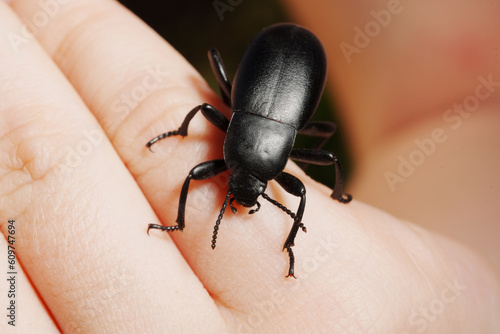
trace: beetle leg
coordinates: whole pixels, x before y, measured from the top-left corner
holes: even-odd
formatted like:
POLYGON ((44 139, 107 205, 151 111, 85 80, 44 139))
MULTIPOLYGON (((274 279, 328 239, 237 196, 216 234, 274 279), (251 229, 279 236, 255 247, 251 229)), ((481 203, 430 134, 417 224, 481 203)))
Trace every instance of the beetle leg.
POLYGON ((224 159, 218 159, 201 163, 193 168, 190 172, 185 181, 182 187, 181 193, 179 199, 178 215, 176 221, 179 225, 171 226, 166 226, 154 224, 149 224, 148 229, 148 233, 150 229, 161 229, 159 230, 170 232, 178 229, 182 231, 185 226, 185 210, 189 186, 191 180, 202 180, 210 178, 228 169, 227 168, 224 159))
POLYGON ((223 101, 229 106, 231 106, 231 94, 232 86, 230 81, 228 77, 221 57, 217 49, 213 48, 208 51, 208 56, 211 67, 219 86, 223 101))
MULTIPOLYGON (((306 124, 299 132, 299 134, 315 137, 320 137, 322 138, 317 144, 312 147, 312 149, 319 149, 323 148, 330 138, 335 132, 337 127, 335 123, 331 122, 321 121, 317 121, 315 122, 311 122, 306 124)), ((302 163, 298 165, 304 170, 308 169, 309 164, 305 163, 302 163)))
POLYGON ((313 147, 315 149, 321 149, 325 145, 328 140, 335 132, 337 127, 335 123, 322 121, 318 121, 316 122, 311 122, 306 124, 299 132, 299 134, 310 136, 323 138, 318 144, 313 147))
POLYGON ((335 183, 333 191, 331 195, 332 198, 342 203, 346 203, 351 202, 352 196, 348 194, 343 194, 342 190, 343 188, 343 175, 341 166, 337 158, 333 153, 326 151, 322 150, 310 149, 293 149, 290 155, 290 158, 301 162, 310 163, 320 165, 335 165, 335 183))
POLYGON ((229 125, 229 120, 217 109, 209 104, 205 103, 195 107, 188 113, 179 129, 161 134, 149 141, 146 145, 150 150, 152 145, 158 141, 165 138, 172 136, 178 135, 183 136, 187 136, 187 132, 189 124, 198 111, 202 110, 202 113, 206 119, 222 131, 226 132, 229 125))
POLYGON ((289 269, 287 277, 291 276, 295 278, 294 273, 294 264, 295 260, 293 252, 291 248, 294 244, 294 241, 299 228, 302 228, 305 232, 305 228, 302 222, 302 218, 304 213, 306 198, 306 191, 305 187, 301 181, 294 176, 290 174, 285 172, 281 172, 275 179, 282 188, 286 191, 291 194, 295 196, 300 197, 300 201, 299 206, 294 218, 294 223, 288 236, 284 244, 283 249, 287 249, 289 256, 289 269))

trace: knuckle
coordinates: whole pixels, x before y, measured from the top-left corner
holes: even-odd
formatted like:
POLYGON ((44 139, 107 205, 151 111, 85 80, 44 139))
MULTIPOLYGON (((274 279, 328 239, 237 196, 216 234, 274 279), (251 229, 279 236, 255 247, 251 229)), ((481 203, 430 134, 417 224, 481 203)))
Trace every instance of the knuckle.
POLYGON ((0 196, 0 212, 4 209, 8 212, 14 212, 17 216, 23 212, 32 201, 32 191, 34 186, 48 187, 72 172, 82 168, 104 139, 104 135, 97 125, 84 125, 68 127, 63 117, 54 118, 53 116, 59 114, 54 106, 27 106, 19 107, 1 111, 5 116, 6 123, 13 125, 2 134, 0 141, 0 196), (16 122, 9 115, 15 116, 16 122))

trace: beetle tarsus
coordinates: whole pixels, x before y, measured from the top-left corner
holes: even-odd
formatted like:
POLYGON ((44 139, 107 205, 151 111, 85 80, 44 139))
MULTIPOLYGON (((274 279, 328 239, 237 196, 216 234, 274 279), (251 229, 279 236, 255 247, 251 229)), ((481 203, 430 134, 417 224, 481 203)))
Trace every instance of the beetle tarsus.
POLYGON ((352 195, 348 194, 343 194, 338 198, 334 198, 337 200, 342 203, 346 204, 350 202, 352 199, 352 195))
POLYGON ((181 230, 179 225, 169 226, 160 225, 156 224, 149 224, 148 226, 147 233, 149 236, 149 230, 152 229, 158 229, 163 231, 170 232, 177 230, 181 230))
POLYGON ((154 151, 152 151, 151 146, 158 141, 168 137, 178 135, 182 135, 179 130, 174 130, 176 131, 172 131, 161 134, 149 141, 146 145, 146 146, 150 151, 154 153, 154 151))
POLYGON ((294 245, 290 245, 286 247, 289 257, 289 268, 288 275, 285 277, 292 277, 296 279, 295 275, 294 274, 294 266, 295 260, 293 252, 291 248, 294 245))

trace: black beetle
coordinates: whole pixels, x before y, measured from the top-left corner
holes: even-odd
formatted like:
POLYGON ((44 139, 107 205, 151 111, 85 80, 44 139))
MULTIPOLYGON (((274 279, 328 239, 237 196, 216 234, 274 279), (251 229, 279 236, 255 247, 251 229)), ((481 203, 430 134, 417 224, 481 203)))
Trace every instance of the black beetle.
POLYGON ((283 248, 289 253, 289 269, 287 277, 294 276, 294 256, 291 248, 299 228, 306 232, 302 219, 305 207, 306 191, 302 182, 294 176, 283 171, 289 158, 304 163, 323 165, 335 165, 336 176, 332 198, 343 203, 350 202, 351 196, 342 194, 343 179, 341 167, 335 155, 320 149, 335 130, 335 124, 328 122, 308 122, 314 113, 322 94, 326 77, 326 56, 320 41, 309 30, 293 24, 277 24, 263 30, 251 43, 244 54, 231 85, 218 51, 214 49, 209 50, 208 55, 211 66, 219 85, 224 102, 232 108, 233 113, 230 121, 217 109, 206 103, 195 107, 189 112, 179 129, 159 135, 145 145, 149 148, 160 139, 177 135, 186 136, 189 123, 199 110, 215 126, 226 133, 224 145, 224 158, 201 163, 191 170, 182 187, 179 202, 177 225, 169 226, 150 224, 148 229, 158 229, 166 231, 182 230, 185 226, 185 208, 190 181, 207 179, 227 170, 231 170, 227 193, 213 231, 212 248, 215 248, 218 229, 228 203, 234 213, 233 200, 246 207, 258 206, 249 214, 257 212, 261 206, 257 199, 261 196, 284 211, 295 220, 283 248), (289 193, 300 198, 300 203, 296 214, 264 193, 269 180, 274 180, 289 193), (315 149, 292 149, 297 133, 323 138, 315 149))

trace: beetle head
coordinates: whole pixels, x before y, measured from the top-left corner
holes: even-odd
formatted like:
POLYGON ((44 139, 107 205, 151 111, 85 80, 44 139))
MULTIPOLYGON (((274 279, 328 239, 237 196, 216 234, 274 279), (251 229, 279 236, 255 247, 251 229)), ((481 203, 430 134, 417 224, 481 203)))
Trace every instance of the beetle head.
POLYGON ((243 171, 237 171, 232 172, 230 176, 229 183, 229 188, 233 195, 236 200, 236 202, 246 207, 251 207, 257 204, 257 198, 266 190, 267 182, 261 180, 250 174, 243 171))

